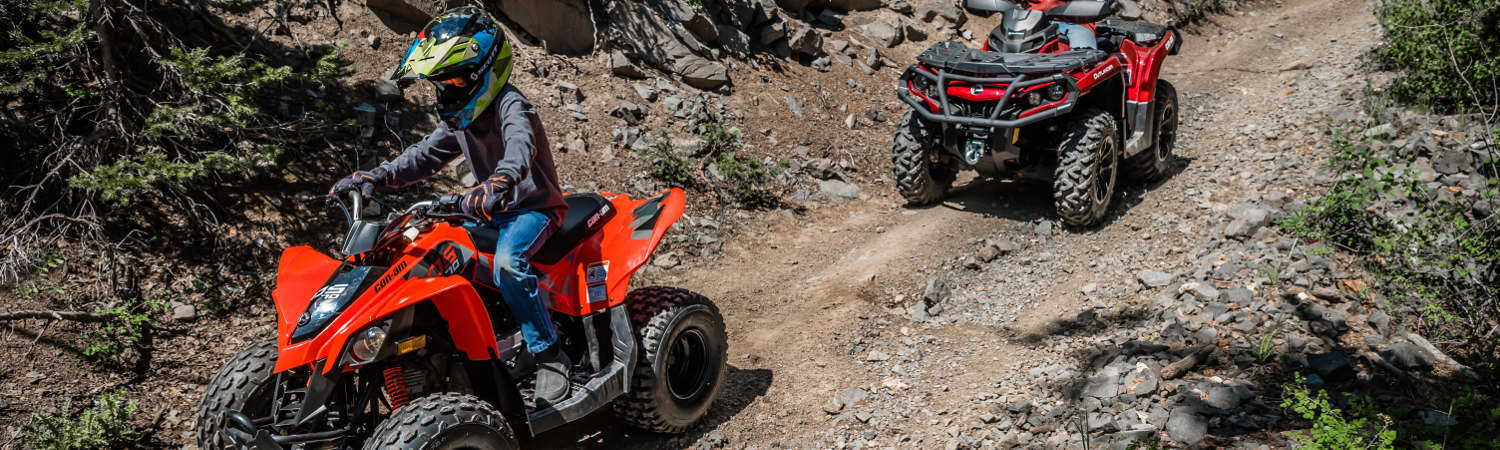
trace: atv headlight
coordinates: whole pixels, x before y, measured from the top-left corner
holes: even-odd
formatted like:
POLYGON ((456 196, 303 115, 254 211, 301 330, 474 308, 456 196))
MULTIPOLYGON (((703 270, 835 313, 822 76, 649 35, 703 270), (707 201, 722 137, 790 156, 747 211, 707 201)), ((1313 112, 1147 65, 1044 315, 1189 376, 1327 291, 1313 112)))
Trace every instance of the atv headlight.
POLYGON ((1027 94, 1027 100, 1030 105, 1035 106, 1041 105, 1043 100, 1041 93, 1034 91, 1027 94))
POLYGON ((1066 93, 1065 89, 1059 84, 1053 84, 1047 87, 1046 92, 1047 98, 1052 101, 1057 101, 1062 99, 1066 93))
POLYGON ((377 356, 387 337, 386 324, 378 324, 361 331, 352 338, 353 342, 350 348, 351 355, 354 363, 362 363, 371 361, 377 356))

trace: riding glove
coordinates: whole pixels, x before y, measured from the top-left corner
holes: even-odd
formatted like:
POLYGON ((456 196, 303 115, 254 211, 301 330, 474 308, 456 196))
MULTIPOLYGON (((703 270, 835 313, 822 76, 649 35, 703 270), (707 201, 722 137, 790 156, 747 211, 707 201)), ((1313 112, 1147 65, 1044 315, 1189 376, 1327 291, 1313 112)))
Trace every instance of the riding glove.
POLYGON ((514 183, 508 176, 496 174, 483 181, 466 193, 460 204, 462 209, 465 214, 487 221, 492 220, 492 213, 505 210, 505 198, 509 195, 514 183))
POLYGON ((338 180, 329 191, 329 195, 333 195, 345 191, 357 189, 363 197, 369 197, 372 193, 374 188, 378 186, 383 186, 387 184, 389 180, 389 173, 382 167, 377 167, 368 171, 357 171, 348 177, 338 180))

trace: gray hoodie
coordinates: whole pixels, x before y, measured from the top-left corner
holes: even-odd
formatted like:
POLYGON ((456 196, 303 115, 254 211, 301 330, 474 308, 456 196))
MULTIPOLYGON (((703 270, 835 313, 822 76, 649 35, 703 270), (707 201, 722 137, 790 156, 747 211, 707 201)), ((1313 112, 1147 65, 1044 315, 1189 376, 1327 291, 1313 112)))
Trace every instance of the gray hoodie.
POLYGON ((432 176, 459 155, 465 156, 476 179, 481 180, 497 175, 503 175, 516 182, 510 196, 501 205, 509 210, 535 210, 548 215, 554 225, 560 224, 566 209, 543 125, 533 105, 515 87, 506 84, 488 112, 462 130, 454 131, 442 122, 431 134, 408 147, 395 159, 379 164, 390 174, 389 185, 396 187, 407 185, 432 176))

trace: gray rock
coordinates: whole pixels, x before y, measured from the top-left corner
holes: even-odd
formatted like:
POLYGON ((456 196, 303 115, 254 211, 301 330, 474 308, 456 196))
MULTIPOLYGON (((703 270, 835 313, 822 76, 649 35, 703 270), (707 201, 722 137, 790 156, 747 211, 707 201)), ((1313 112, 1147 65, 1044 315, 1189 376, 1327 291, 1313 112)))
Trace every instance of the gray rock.
POLYGON ((937 304, 947 301, 951 293, 952 287, 946 279, 940 275, 936 275, 930 278, 923 291, 923 300, 929 304, 937 304))
POLYGON ((570 105, 581 103, 585 99, 584 95, 577 85, 573 83, 565 81, 560 81, 555 87, 564 100, 564 103, 570 105))
POLYGON ((865 361, 873 362, 877 362, 886 361, 891 359, 890 355, 884 352, 877 350, 871 350, 865 358, 865 361))
POLYGON ((1083 394, 1087 396, 1102 399, 1107 399, 1112 398, 1118 395, 1119 379, 1118 374, 1111 374, 1105 373, 1088 378, 1083 390, 1083 394))
MULTIPOLYGON (((595 22, 587 0, 508 0, 492 4, 511 21, 531 35, 542 41, 542 45, 548 52, 570 54, 585 54, 594 50, 596 31, 595 22)), ((443 2, 428 2, 439 5, 443 2)))
POLYGON ((1378 333, 1384 336, 1390 336, 1390 316, 1382 310, 1377 310, 1366 319, 1366 323, 1374 330, 1378 333))
POLYGON ((695 56, 689 56, 678 60, 674 71, 682 77, 683 82, 700 89, 711 90, 727 84, 729 79, 726 67, 719 63, 695 56))
POLYGON ((374 84, 374 88, 377 100, 381 102, 398 102, 404 99, 402 90, 396 82, 386 77, 382 77, 375 80, 374 84))
POLYGON ((426 0, 370 0, 365 3, 369 8, 387 13, 399 19, 415 25, 425 24, 442 11, 442 3, 426 0))
POLYGON ((176 322, 191 322, 196 320, 196 310, 194 305, 185 303, 176 302, 172 302, 171 305, 172 320, 176 322))
POLYGON ((1158 288, 1163 287, 1171 283, 1173 277, 1169 274, 1164 273, 1152 270, 1142 270, 1136 273, 1138 280, 1144 285, 1149 288, 1158 288))
POLYGON ((615 105, 606 110, 607 114, 624 120, 630 125, 638 125, 645 117, 648 111, 641 106, 635 103, 621 100, 615 105))
POLYGON ((612 73, 622 76, 632 78, 643 78, 646 73, 621 51, 615 50, 610 53, 609 59, 609 63, 612 73))
POLYGON ((1225 297, 1228 302, 1244 307, 1249 305, 1254 299, 1254 293, 1248 289, 1243 287, 1237 287, 1227 291, 1225 297))
POLYGON ((1352 362, 1348 357, 1338 352, 1311 354, 1308 359, 1309 366, 1325 380, 1329 382, 1338 382, 1351 379, 1355 376, 1355 369, 1352 362))
POLYGON ((878 44, 888 48, 894 47, 902 42, 904 37, 900 26, 886 21, 877 21, 859 27, 858 32, 878 44))
POLYGON ((846 200, 858 198, 861 189, 859 186, 838 180, 823 180, 819 182, 819 188, 821 192, 834 198, 846 200))
POLYGON ((829 72, 832 68, 832 63, 829 56, 821 56, 814 59, 810 64, 811 67, 820 72, 829 72))
POLYGON ((1191 282, 1183 285, 1179 292, 1185 292, 1193 294, 1195 298, 1201 301, 1214 301, 1218 300, 1221 294, 1219 290, 1215 288, 1212 284, 1204 282, 1191 282))
POLYGON ((1204 400, 1205 404, 1214 408, 1225 410, 1232 410, 1240 405, 1240 395, 1232 387, 1226 386, 1215 386, 1207 390, 1204 400))
POLYGON ((903 32, 906 39, 910 42, 916 42, 925 41, 928 36, 926 29, 918 22, 904 18, 903 17, 900 21, 903 28, 903 32))
POLYGON ((639 83, 632 83, 632 87, 638 97, 647 102, 655 102, 658 96, 657 90, 649 86, 639 83))
POLYGON ((879 8, 883 6, 882 0, 827 0, 828 7, 846 11, 854 11, 871 10, 879 8))
POLYGON ((1309 321, 1309 327, 1314 333, 1327 336, 1336 336, 1348 330, 1347 313, 1336 309, 1324 307, 1318 303, 1306 302, 1298 306, 1297 310, 1300 316, 1309 321))
POLYGON ((1047 220, 1043 220, 1036 225, 1033 229, 1034 234, 1043 237, 1047 237, 1052 236, 1054 227, 1052 222, 1047 220))
POLYGON ((961 26, 966 22, 967 16, 957 5, 952 2, 929 2, 915 6, 915 16, 921 20, 927 22, 931 22, 935 20, 941 20, 954 26, 961 26))
POLYGON ((851 387, 841 390, 836 394, 835 399, 844 407, 854 406, 868 397, 868 392, 858 388, 851 387))
POLYGON ((1166 426, 1169 438, 1182 444, 1193 445, 1198 444, 1205 439, 1207 431, 1207 421, 1189 407, 1179 406, 1171 410, 1166 426))
POLYGON ((1425 371, 1433 369, 1436 359, 1434 355, 1417 345, 1407 342, 1400 342, 1390 346, 1387 350, 1381 352, 1381 356, 1392 364, 1402 369, 1408 370, 1425 371))
POLYGON ((811 26, 801 25, 796 27, 788 38, 788 44, 791 50, 797 53, 816 57, 823 55, 823 39, 821 34, 811 26))
POLYGON ((794 96, 790 96, 786 98, 788 108, 797 118, 802 119, 803 117, 803 112, 804 102, 799 98, 794 96))
POLYGON ((737 58, 745 58, 749 56, 751 51, 751 37, 743 31, 736 27, 724 24, 718 24, 718 40, 719 46, 737 58))

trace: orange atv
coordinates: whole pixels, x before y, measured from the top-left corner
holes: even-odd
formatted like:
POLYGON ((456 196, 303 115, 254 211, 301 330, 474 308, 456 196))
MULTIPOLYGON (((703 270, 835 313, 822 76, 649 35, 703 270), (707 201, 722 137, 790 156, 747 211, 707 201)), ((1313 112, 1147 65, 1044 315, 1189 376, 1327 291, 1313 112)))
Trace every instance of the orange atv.
POLYGON ((341 204, 351 221, 340 261, 304 245, 287 249, 281 257, 273 296, 278 314, 277 340, 257 343, 235 355, 213 378, 198 410, 197 427, 200 448, 442 448, 518 448, 515 428, 534 435, 577 420, 609 404, 626 422, 656 432, 681 432, 700 419, 716 397, 725 374, 727 345, 723 319, 715 305, 703 296, 678 288, 646 287, 627 292, 633 272, 648 260, 667 230, 685 211, 684 192, 672 189, 643 201, 616 194, 574 194, 565 197, 568 209, 560 228, 530 260, 539 273, 541 291, 559 331, 559 344, 575 363, 570 397, 556 404, 538 406, 530 397, 536 365, 490 274, 497 229, 463 226, 475 219, 456 212, 454 195, 420 203, 380 221, 361 217, 365 206, 357 193, 341 204))

